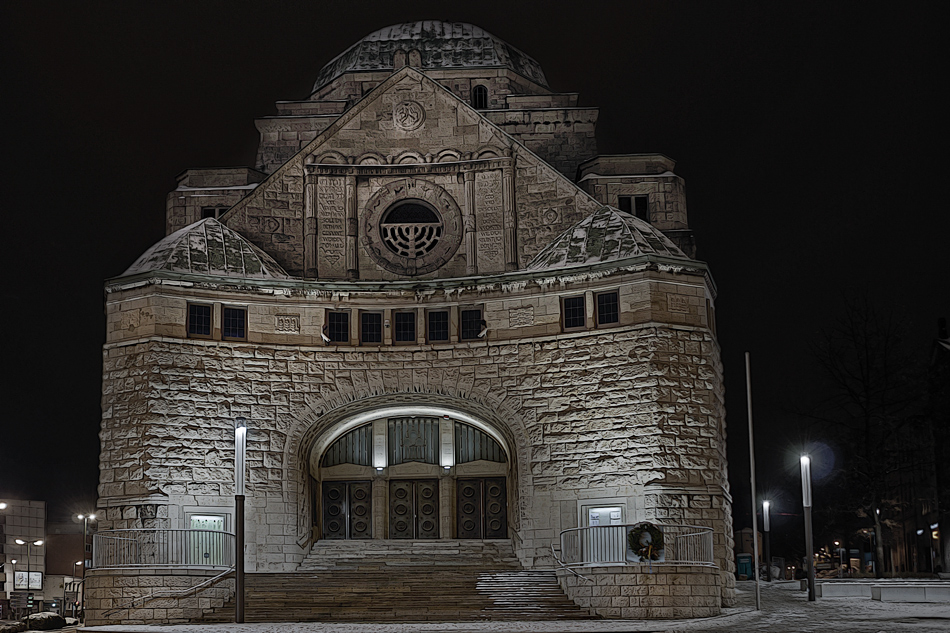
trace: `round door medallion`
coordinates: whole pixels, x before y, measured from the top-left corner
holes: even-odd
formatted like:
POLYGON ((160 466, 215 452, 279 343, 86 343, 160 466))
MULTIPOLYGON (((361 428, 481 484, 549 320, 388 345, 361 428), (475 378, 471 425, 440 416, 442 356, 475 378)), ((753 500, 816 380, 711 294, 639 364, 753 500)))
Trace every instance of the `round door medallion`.
POLYGON ((423 125, 426 116, 424 108, 418 102, 410 100, 405 100, 394 105, 393 110, 393 123, 396 128, 405 131, 412 131, 417 129, 423 125))

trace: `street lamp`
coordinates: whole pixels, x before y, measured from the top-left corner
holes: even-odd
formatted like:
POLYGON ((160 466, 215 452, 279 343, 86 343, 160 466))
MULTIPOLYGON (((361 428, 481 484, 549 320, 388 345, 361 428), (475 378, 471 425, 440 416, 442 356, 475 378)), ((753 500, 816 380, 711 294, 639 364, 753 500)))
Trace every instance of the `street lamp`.
MULTIPOLYGON (((43 545, 44 541, 41 539, 33 541, 27 541, 19 538, 15 539, 15 543, 22 546, 27 545, 27 592, 30 588, 31 574, 31 552, 33 545, 38 547, 43 545)), ((14 571, 14 578, 15 576, 15 569, 14 571)))
POLYGON ((85 570, 91 558, 86 554, 87 542, 87 530, 88 522, 96 520, 96 514, 80 514, 76 516, 83 521, 83 563, 81 571, 81 598, 80 611, 84 616, 84 601, 85 589, 84 582, 85 570))
POLYGON ((770 501, 763 501, 763 516, 764 538, 765 557, 766 569, 766 575, 765 579, 768 583, 772 580, 771 575, 770 539, 770 501))
POLYGON ((244 570, 245 513, 244 509, 245 499, 245 463, 247 426, 245 417, 237 417, 234 422, 235 442, 235 534, 236 538, 235 551, 235 623, 244 623, 245 607, 244 570))
POLYGON ((811 461, 809 455, 802 455, 800 459, 801 465, 803 500, 804 517, 805 523, 806 555, 808 590, 808 601, 815 601, 815 564, 813 554, 812 508, 811 471, 811 461))

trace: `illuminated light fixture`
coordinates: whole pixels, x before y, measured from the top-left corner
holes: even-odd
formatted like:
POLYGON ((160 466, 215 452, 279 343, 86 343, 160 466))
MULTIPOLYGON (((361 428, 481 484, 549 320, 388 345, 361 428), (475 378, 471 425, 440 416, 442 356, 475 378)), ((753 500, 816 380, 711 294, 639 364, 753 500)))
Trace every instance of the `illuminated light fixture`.
POLYGON ((83 564, 82 561, 77 561, 73 563, 75 564, 73 565, 80 566, 83 564))
POLYGON ((919 536, 923 534, 924 532, 924 530, 922 529, 918 529, 916 532, 917 535, 919 536))
POLYGON ((375 468, 377 472, 382 472, 384 468, 380 466, 379 466, 375 468))
POLYGON ((7 507, 7 503, 3 502, 0 502, 0 510, 6 509, 7 507))

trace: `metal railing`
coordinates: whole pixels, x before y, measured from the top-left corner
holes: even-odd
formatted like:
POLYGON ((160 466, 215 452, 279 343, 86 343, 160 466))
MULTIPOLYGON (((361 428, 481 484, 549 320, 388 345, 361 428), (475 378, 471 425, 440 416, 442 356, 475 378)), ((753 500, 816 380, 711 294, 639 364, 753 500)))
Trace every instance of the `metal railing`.
POLYGON ((101 531, 93 535, 93 568, 169 567, 231 568, 234 564, 235 538, 233 534, 219 531, 191 529, 126 529, 101 531))
MULTIPOLYGON (((560 535, 560 562, 566 566, 586 566, 608 564, 631 564, 641 562, 639 558, 627 545, 627 535, 638 523, 606 526, 592 526, 563 530, 560 535)), ((652 564, 714 565, 712 529, 707 527, 680 525, 657 525, 663 535, 664 547, 658 560, 653 560, 652 564)))

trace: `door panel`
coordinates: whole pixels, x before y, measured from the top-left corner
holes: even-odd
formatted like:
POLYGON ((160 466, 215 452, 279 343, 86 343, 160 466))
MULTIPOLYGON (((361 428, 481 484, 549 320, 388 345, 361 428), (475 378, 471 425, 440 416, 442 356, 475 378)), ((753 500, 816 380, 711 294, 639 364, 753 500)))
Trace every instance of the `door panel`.
POLYGON ((372 503, 371 499, 372 483, 368 481, 359 481, 355 482, 323 482, 323 537, 327 539, 366 539, 372 537, 372 503))
POLYGON ((457 531, 459 539, 507 538, 507 503, 506 482, 504 477, 498 478, 485 478, 459 479, 457 483, 457 531))
POLYGON ((417 538, 434 539, 439 537, 438 480, 390 480, 390 521, 389 538, 417 538))

